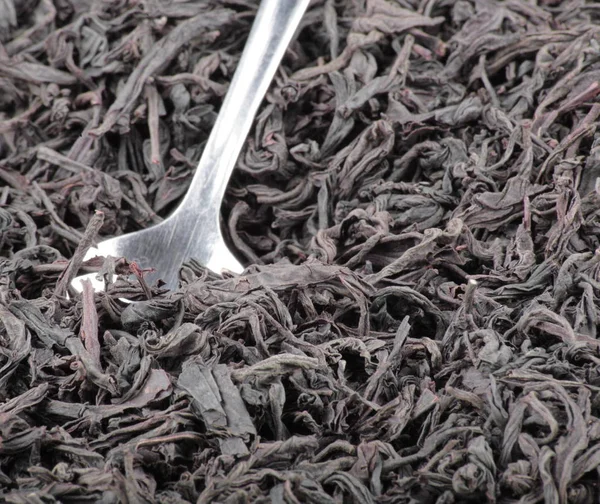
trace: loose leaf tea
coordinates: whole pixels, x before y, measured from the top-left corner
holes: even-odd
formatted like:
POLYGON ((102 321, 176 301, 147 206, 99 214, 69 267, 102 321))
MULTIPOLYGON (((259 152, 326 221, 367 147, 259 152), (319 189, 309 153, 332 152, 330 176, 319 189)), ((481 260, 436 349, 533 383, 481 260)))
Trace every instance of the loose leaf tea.
POLYGON ((144 269, 125 258, 83 260, 94 241, 148 227, 166 218, 185 193, 238 62, 257 8, 257 1, 0 0, 0 489, 3 502, 16 503, 433 503, 596 503, 600 497, 600 147, 600 8, 583 0, 315 0, 310 6, 254 122, 222 205, 222 227, 232 248, 249 267, 242 275, 214 274, 193 260, 182 267, 177 291, 146 281, 144 269), (106 282, 106 291, 95 293, 88 282, 81 294, 69 293, 70 280, 80 273, 95 273, 106 282))

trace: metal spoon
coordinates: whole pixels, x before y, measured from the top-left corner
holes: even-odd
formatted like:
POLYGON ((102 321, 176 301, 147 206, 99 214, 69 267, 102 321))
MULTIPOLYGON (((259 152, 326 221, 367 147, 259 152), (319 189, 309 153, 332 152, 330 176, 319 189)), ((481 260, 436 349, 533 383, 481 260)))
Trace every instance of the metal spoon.
MULTIPOLYGON (((219 220, 220 208, 227 184, 257 111, 288 45, 308 5, 309 0, 262 0, 238 66, 187 193, 178 207, 166 220, 149 228, 100 242, 97 247, 89 250, 85 259, 101 256, 123 257, 136 262, 141 268, 152 268, 156 270, 145 277, 150 284, 161 278, 169 289, 177 288, 178 272, 183 262, 193 258, 215 272, 226 270, 239 273, 244 269, 227 247, 220 230, 219 220)), ((105 286, 93 273, 75 278, 71 285, 78 291, 82 290, 81 279, 86 278, 91 280, 95 290, 102 290, 105 286)))

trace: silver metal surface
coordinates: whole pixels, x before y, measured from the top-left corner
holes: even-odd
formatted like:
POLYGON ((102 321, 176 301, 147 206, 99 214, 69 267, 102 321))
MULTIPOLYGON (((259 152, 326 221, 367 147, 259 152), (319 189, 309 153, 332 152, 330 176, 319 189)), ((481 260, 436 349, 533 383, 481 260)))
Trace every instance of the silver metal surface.
MULTIPOLYGON (((193 258, 214 271, 220 272, 224 269, 235 272, 242 272, 242 266, 228 249, 221 234, 219 223, 220 206, 231 174, 251 126, 253 119, 289 43, 308 5, 309 0, 262 0, 240 61, 188 191, 178 208, 165 220, 159 224, 143 230, 103 241, 87 253, 86 259, 98 256, 124 257, 139 264, 143 268, 155 268, 155 272, 145 276, 149 284, 160 278, 171 288, 177 287, 178 272, 183 262, 193 258)), ((97 291, 104 288, 103 282, 97 281, 95 273, 74 278, 72 285, 76 290, 82 291, 81 278, 89 278, 97 291)))

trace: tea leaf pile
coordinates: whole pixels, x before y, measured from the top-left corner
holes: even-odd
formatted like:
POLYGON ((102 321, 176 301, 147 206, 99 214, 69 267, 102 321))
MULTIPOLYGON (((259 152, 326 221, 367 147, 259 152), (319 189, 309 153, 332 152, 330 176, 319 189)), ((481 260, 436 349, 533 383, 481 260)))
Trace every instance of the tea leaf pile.
POLYGON ((181 267, 181 287, 173 292, 145 282, 143 270, 123 258, 82 261, 93 241, 147 227, 165 219, 186 191, 242 51, 258 4, 252 0, 0 0, 0 355, 0 491, 4 502, 17 503, 420 503, 596 503, 600 497, 600 338, 600 132, 600 8, 582 0, 314 0, 309 8, 254 122, 222 206, 223 228, 232 247, 248 266, 243 275, 216 275, 193 261, 181 267), (80 272, 120 275, 104 292, 67 295, 69 280, 80 272))

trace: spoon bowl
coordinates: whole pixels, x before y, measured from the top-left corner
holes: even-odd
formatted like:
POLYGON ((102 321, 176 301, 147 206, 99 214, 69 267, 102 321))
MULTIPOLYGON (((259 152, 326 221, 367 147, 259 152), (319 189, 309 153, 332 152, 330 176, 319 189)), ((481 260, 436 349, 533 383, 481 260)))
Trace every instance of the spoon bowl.
MULTIPOLYGON (((152 227, 100 242, 97 247, 90 248, 85 256, 85 260, 100 256, 124 257, 136 263, 143 269, 150 268, 143 275, 149 286, 160 279, 165 283, 165 287, 172 290, 177 287, 179 270, 185 261, 194 258, 214 272, 228 271, 238 273, 243 272, 243 267, 228 248, 222 236, 217 222, 210 224, 211 220, 201 215, 191 216, 183 212, 178 212, 166 220, 152 227)), ((73 286, 80 291, 81 280, 90 279, 95 290, 102 290, 105 284, 98 279, 96 273, 79 276, 73 282, 73 286)))

